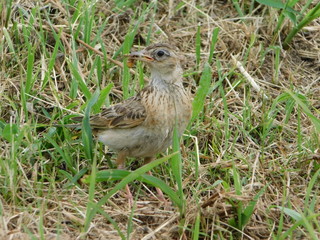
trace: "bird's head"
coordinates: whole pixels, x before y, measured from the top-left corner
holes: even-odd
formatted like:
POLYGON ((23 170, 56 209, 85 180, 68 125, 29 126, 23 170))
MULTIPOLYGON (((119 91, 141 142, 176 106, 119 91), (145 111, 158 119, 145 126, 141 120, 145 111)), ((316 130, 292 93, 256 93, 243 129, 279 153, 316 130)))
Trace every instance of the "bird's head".
POLYGON ((160 74, 164 76, 170 74, 174 74, 178 69, 181 73, 181 66, 180 64, 181 58, 176 52, 174 47, 168 44, 162 43, 158 43, 149 46, 142 50, 141 51, 133 52, 128 56, 131 61, 139 60, 145 62, 150 68, 152 73, 160 74))

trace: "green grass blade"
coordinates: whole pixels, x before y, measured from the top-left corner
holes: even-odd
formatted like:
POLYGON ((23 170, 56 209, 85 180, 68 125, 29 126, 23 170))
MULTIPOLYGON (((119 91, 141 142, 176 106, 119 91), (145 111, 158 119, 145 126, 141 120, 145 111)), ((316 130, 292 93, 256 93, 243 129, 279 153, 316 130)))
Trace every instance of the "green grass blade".
MULTIPOLYGON (((242 214, 243 216, 243 206, 242 202, 238 201, 236 205, 237 214, 238 218, 233 218, 234 224, 234 226, 238 228, 240 230, 242 230, 244 226, 243 221, 242 214)), ((236 194, 240 196, 242 195, 242 187, 241 183, 240 176, 236 168, 234 162, 233 164, 232 173, 235 190, 236 194)))
MULTIPOLYGON (((27 69, 27 75, 25 85, 25 93, 30 94, 30 92, 33 86, 34 82, 33 78, 34 60, 34 48, 30 46, 28 49, 27 69)), ((26 95, 26 99, 28 98, 26 95)))
POLYGON ((39 206, 39 222, 38 227, 40 238, 41 240, 45 240, 45 235, 44 224, 44 220, 45 208, 44 210, 46 202, 47 201, 42 201, 44 202, 39 203, 41 202, 37 203, 39 204, 38 208, 39 206))
POLYGON ((249 202, 248 206, 244 209, 242 217, 242 223, 243 227, 248 223, 255 209, 255 207, 257 203, 259 198, 263 195, 266 190, 268 186, 269 185, 265 185, 254 197, 253 200, 249 202))
POLYGON ((240 177, 238 172, 236 168, 234 162, 233 165, 233 170, 232 168, 233 175, 232 173, 234 182, 235 190, 237 195, 241 196, 242 192, 242 189, 240 177))
POLYGON ((300 14, 297 20, 299 21, 305 16, 303 15, 305 11, 309 8, 310 4, 314 1, 312 0, 308 0, 306 4, 305 4, 300 12, 300 14))
POLYGON ((93 142, 92 133, 90 125, 90 112, 93 105, 97 102, 99 96, 99 92, 98 90, 91 96, 93 97, 89 100, 86 108, 84 117, 82 123, 82 140, 84 147, 85 154, 87 159, 92 160, 93 158, 93 151, 92 153, 93 146, 93 142))
POLYGON ((175 127, 173 135, 173 143, 172 148, 174 152, 178 152, 178 154, 174 155, 171 159, 170 163, 174 178, 178 188, 178 194, 181 201, 181 205, 179 205, 180 212, 183 216, 185 209, 185 199, 183 191, 182 180, 182 163, 180 151, 180 138, 177 127, 175 127))
POLYGON ((3 4, 2 7, 5 11, 6 9, 5 14, 6 12, 5 21, 5 28, 7 28, 10 21, 9 21, 11 14, 12 8, 12 4, 13 0, 9 0, 5 1, 2 1, 4 2, 0 4, 3 4))
MULTIPOLYGON (((123 74, 122 80, 123 98, 126 99, 129 97, 129 91, 130 75, 129 68, 127 64, 127 58, 125 58, 123 59, 124 63, 123 74)), ((124 55, 130 53, 131 46, 132 46, 135 33, 134 31, 131 31, 126 35, 125 40, 123 46, 123 53, 124 55)))
MULTIPOLYGON (((95 187, 96 185, 96 171, 97 173, 96 165, 97 161, 96 160, 96 156, 95 154, 92 162, 91 175, 89 183, 89 189, 88 202, 86 208, 86 216, 88 216, 94 206, 95 187)), ((85 224, 83 225, 89 225, 90 221, 90 219, 88 218, 85 219, 85 224)))
POLYGON ((78 172, 74 175, 74 176, 63 170, 59 170, 59 172, 60 172, 69 179, 70 182, 65 185, 65 188, 69 188, 67 187, 72 186, 76 185, 80 187, 80 184, 79 186, 78 181, 82 178, 84 174, 88 172, 88 169, 87 168, 83 168, 78 172))
POLYGON ((194 226, 193 233, 193 238, 191 239, 196 240, 200 239, 199 238, 200 228, 200 212, 198 212, 194 226))
POLYGON ((318 3, 314 8, 310 10, 297 26, 295 26, 287 36, 283 42, 283 47, 284 49, 288 49, 291 42, 296 34, 305 26, 315 19, 319 17, 320 17, 320 3, 318 3))
POLYGON ((76 6, 74 6, 74 10, 75 10, 72 16, 71 22, 73 23, 71 24, 75 24, 76 22, 80 16, 81 12, 80 11, 86 8, 84 6, 83 8, 84 2, 83 0, 79 0, 78 3, 78 5, 76 6))
POLYGON ((320 119, 313 115, 310 110, 306 104, 301 98, 301 96, 297 96, 296 94, 289 90, 286 91, 286 92, 291 95, 291 96, 301 108, 302 110, 309 118, 314 125, 317 132, 320 132, 320 119))
POLYGON ((284 10, 297 14, 299 13, 296 11, 292 8, 291 8, 289 4, 288 5, 286 0, 286 3, 281 2, 283 1, 273 0, 256 0, 258 3, 263 4, 267 6, 279 9, 286 9, 284 10))
MULTIPOLYGON (((165 182, 158 178, 147 174, 141 174, 143 175, 139 176, 136 180, 146 183, 154 187, 158 187, 159 188, 171 199, 173 203, 180 207, 181 203, 181 200, 175 191, 170 188, 165 182)), ((107 182, 121 180, 128 176, 130 173, 130 171, 115 169, 111 169, 109 170, 105 170, 97 172, 96 177, 96 181, 99 182, 107 182)), ((92 176, 89 176, 84 179, 83 178, 83 182, 88 183, 91 177, 92 176)))
POLYGON ((90 82, 90 81, 95 83, 98 86, 100 86, 101 81, 102 73, 101 59, 99 55, 95 58, 95 59, 90 70, 90 72, 87 78, 87 81, 90 82))
POLYGON ((274 64, 274 68, 275 70, 273 80, 274 83, 278 84, 279 80, 280 66, 280 58, 281 48, 278 46, 274 46, 275 55, 274 64))
POLYGON ((302 130, 301 121, 301 110, 299 107, 297 110, 297 146, 300 153, 302 150, 303 132, 302 134, 301 128, 302 130))
POLYGON ((207 63, 206 63, 203 70, 200 80, 199 86, 193 101, 193 112, 191 122, 193 122, 203 110, 206 96, 207 96, 208 92, 211 82, 212 78, 211 73, 211 68, 209 64, 207 63))
POLYGON ((87 42, 85 43, 90 44, 92 32, 92 30, 94 18, 91 17, 92 14, 94 14, 94 9, 95 11, 94 5, 90 5, 92 6, 90 7, 85 8, 84 17, 84 36, 84 42, 87 42))
POLYGON ((146 165, 143 166, 132 172, 119 183, 110 191, 92 208, 92 210, 87 217, 88 219, 87 223, 85 226, 85 231, 87 231, 89 227, 89 225, 93 218, 96 214, 99 208, 107 202, 109 198, 115 194, 120 190, 122 189, 129 183, 140 177, 143 174, 149 171, 153 168, 162 163, 168 160, 178 153, 174 153, 160 159, 155 160, 146 165))
POLYGON ((238 14, 240 17, 244 17, 244 14, 239 4, 239 0, 232 0, 233 4, 235 8, 238 13, 238 14))
POLYGON ((298 221, 302 220, 302 218, 301 214, 294 210, 284 207, 282 207, 278 206, 278 208, 286 214, 288 215, 295 220, 298 221))
POLYGON ((143 69, 142 63, 140 61, 138 62, 137 63, 138 75, 139 79, 139 83, 140 89, 143 89, 145 85, 145 81, 143 69))
POLYGON ((97 85, 99 85, 99 87, 102 81, 103 70, 102 67, 102 61, 100 56, 97 56, 97 61, 96 59, 97 65, 96 64, 97 68, 97 85))
MULTIPOLYGON (((316 218, 320 216, 320 214, 315 214, 311 216, 310 216, 306 219, 300 215, 300 214, 293 210, 284 208, 279 206, 278 208, 282 210, 282 211, 286 211, 286 212, 289 216, 291 215, 297 218, 301 217, 300 218, 300 220, 297 220, 287 231, 280 235, 281 236, 277 239, 281 240, 288 239, 288 237, 290 234, 291 236, 293 232, 302 225, 303 225, 305 221, 309 221, 313 219, 315 219, 317 222, 316 218)), ((310 239, 314 240, 318 240, 318 238, 313 235, 316 233, 312 232, 314 233, 310 234, 310 239)))
POLYGON ((19 128, 17 124, 7 123, 9 124, 5 124, 3 127, 2 133, 2 137, 9 142, 12 143, 14 142, 15 137, 19 132, 19 128))
POLYGON ((212 33, 212 37, 211 41, 210 50, 208 61, 208 62, 210 66, 213 60, 213 56, 216 44, 218 40, 218 35, 220 30, 221 29, 217 27, 217 28, 214 29, 212 33))
POLYGON ((302 221, 303 219, 304 226, 309 233, 309 235, 310 239, 314 240, 318 240, 319 239, 315 230, 313 227, 314 224, 312 223, 312 219, 310 218, 314 217, 315 221, 319 222, 318 221, 317 216, 320 216, 320 214, 313 214, 313 215, 308 217, 308 219, 304 214, 300 215, 302 216, 302 221))
POLYGON ((157 14, 157 5, 156 3, 153 9, 153 14, 151 16, 151 22, 149 26, 148 33, 147 32, 146 44, 149 45, 150 43, 151 36, 153 32, 154 27, 155 17, 157 14))
POLYGON ((307 209, 309 209, 309 204, 310 204, 309 202, 312 190, 316 184, 316 182, 319 182, 320 178, 319 180, 320 173, 320 169, 318 169, 314 175, 312 177, 309 183, 306 191, 306 195, 304 203, 304 209, 306 214, 307 209))
POLYGON ((9 48, 12 53, 14 53, 14 56, 16 56, 16 54, 12 40, 9 33, 8 32, 6 28, 2 28, 3 33, 6 40, 9 48))
POLYGON ((44 138, 51 144, 52 144, 54 148, 60 155, 65 162, 69 170, 70 169, 74 174, 78 171, 74 168, 74 164, 70 155, 68 154, 66 149, 63 150, 58 144, 52 137, 51 134, 43 134, 44 138))
POLYGON ((90 99, 91 97, 91 93, 89 89, 84 81, 81 76, 78 69, 77 63, 74 62, 72 63, 68 61, 68 64, 71 70, 72 74, 78 85, 80 89, 86 98, 86 99, 90 99))
POLYGON ((41 85, 43 91, 46 86, 50 78, 50 76, 52 72, 54 66, 56 62, 56 59, 59 48, 61 46, 61 42, 60 40, 62 32, 62 30, 61 28, 59 34, 57 34, 53 31, 55 39, 55 45, 52 53, 50 56, 50 58, 47 71, 46 72, 44 79, 41 85))
POLYGON ((92 46, 96 45, 97 42, 101 42, 102 41, 101 36, 106 27, 106 26, 108 23, 109 19, 107 18, 106 18, 103 23, 99 26, 99 30, 97 32, 95 37, 92 41, 91 44, 92 46))
POLYGON ((197 68, 199 69, 201 57, 201 26, 202 25, 198 24, 196 36, 196 60, 197 68))
POLYGON ((101 90, 100 95, 97 101, 93 107, 92 106, 93 110, 94 115, 95 114, 99 112, 101 107, 102 107, 102 106, 106 101, 106 99, 114 85, 113 83, 109 83, 105 88, 101 90))

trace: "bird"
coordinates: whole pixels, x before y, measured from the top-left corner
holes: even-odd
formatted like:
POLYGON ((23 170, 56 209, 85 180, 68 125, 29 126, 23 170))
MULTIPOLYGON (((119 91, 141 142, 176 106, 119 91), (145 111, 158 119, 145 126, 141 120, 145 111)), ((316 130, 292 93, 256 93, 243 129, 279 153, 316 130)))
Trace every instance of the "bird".
MULTIPOLYGON (((118 169, 125 169, 125 161, 127 157, 144 158, 144 165, 155 159, 156 155, 166 150, 172 143, 175 127, 180 138, 189 123, 192 113, 191 93, 183 86, 183 70, 181 66, 181 62, 182 58, 176 48, 166 43, 157 43, 146 47, 139 51, 131 52, 128 56, 128 65, 132 65, 136 61, 141 61, 145 63, 151 72, 149 84, 141 90, 134 96, 120 103, 113 105, 90 117, 90 125, 98 140, 117 153, 116 164, 118 169)), ((156 190, 161 196, 161 191, 156 190)))

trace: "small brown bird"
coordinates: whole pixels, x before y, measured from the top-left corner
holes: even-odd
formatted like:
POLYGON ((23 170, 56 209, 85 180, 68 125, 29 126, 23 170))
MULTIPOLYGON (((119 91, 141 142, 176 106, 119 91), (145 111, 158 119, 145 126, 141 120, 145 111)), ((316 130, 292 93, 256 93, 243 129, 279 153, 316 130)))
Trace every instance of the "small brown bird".
POLYGON ((166 150, 172 143, 173 133, 176 125, 180 136, 182 135, 191 118, 192 108, 190 93, 184 87, 182 81, 182 68, 180 62, 181 58, 174 48, 167 44, 159 43, 147 47, 141 51, 133 52, 128 56, 130 64, 137 60, 145 62, 151 71, 151 78, 150 83, 135 96, 128 99, 121 103, 112 106, 104 110, 100 114, 90 117, 90 124, 97 136, 98 140, 105 144, 118 153, 116 164, 119 169, 123 169, 126 157, 140 157, 144 158, 144 164, 148 163, 154 159, 156 154, 166 150))

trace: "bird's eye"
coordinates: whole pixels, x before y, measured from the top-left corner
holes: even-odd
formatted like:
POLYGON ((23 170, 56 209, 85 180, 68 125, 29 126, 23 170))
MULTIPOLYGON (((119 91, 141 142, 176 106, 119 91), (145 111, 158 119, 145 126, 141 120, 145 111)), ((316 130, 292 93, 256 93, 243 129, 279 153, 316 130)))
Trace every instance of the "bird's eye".
POLYGON ((161 50, 160 49, 157 53, 157 56, 160 57, 164 56, 165 54, 165 52, 161 50))

